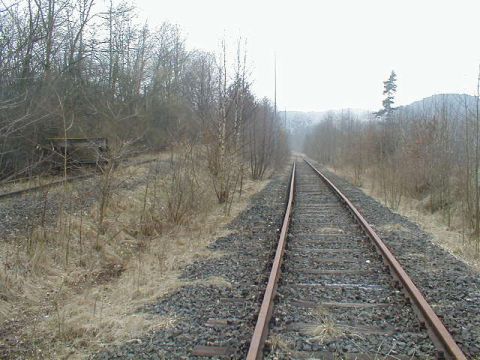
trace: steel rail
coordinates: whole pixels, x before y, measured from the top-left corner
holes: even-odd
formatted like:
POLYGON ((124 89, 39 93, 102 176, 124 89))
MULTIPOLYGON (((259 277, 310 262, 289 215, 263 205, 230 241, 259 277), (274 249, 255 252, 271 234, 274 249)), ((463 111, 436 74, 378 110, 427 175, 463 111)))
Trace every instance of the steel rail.
POLYGON ((275 255, 266 289, 259 313, 247 356, 247 360, 255 360, 262 359, 263 355, 263 350, 268 332, 269 325, 273 309, 273 302, 275 298, 278 285, 278 280, 280 276, 287 235, 290 223, 294 200, 295 192, 295 170, 296 166, 294 161, 292 170, 288 196, 288 200, 283 222, 275 255))
MULTIPOLYGON (((5 199, 22 195, 28 193, 33 192, 63 184, 73 182, 77 180, 85 180, 97 176, 101 175, 97 172, 92 172, 92 173, 80 175, 69 177, 65 180, 65 179, 56 180, 49 183, 44 184, 31 187, 10 192, 4 193, 0 193, 0 199, 5 199)), ((153 162, 159 159, 150 159, 148 160, 144 160, 137 163, 127 164, 125 165, 134 166, 139 166, 148 163, 153 162)))
POLYGON ((466 360, 466 356, 461 350, 453 338, 427 301, 395 257, 385 244, 352 203, 329 179, 318 170, 308 161, 304 159, 305 161, 335 193, 347 207, 372 241, 388 266, 393 277, 401 282, 406 293, 416 311, 421 323, 425 324, 432 340, 438 349, 437 356, 439 358, 466 360))
POLYGON ((85 175, 80 175, 72 177, 65 179, 58 180, 48 183, 32 187, 14 191, 6 193, 0 193, 0 199, 4 199, 13 197, 28 193, 33 192, 63 184, 72 182, 76 180, 82 180, 90 178, 97 174, 87 174, 85 175))

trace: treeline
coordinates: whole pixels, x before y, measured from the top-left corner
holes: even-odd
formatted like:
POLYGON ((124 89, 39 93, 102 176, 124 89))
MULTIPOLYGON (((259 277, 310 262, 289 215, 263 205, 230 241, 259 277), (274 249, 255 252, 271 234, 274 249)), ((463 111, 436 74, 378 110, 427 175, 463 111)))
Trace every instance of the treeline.
POLYGON ((361 119, 354 112, 346 111, 327 114, 307 135, 304 148, 306 153, 324 164, 348 172, 358 186, 366 179, 389 207, 395 208, 399 206, 403 198, 419 199, 424 209, 433 213, 440 212, 447 225, 462 230, 467 239, 474 239, 478 253, 480 244, 479 240, 480 202, 479 191, 480 143, 478 97, 452 94, 434 96, 401 108, 391 108, 361 119))
POLYGON ((111 145, 133 141, 154 151, 182 138, 208 148, 209 167, 218 178, 219 198, 225 197, 222 183, 228 181, 228 164, 232 160, 249 163, 252 177, 259 178, 287 152, 285 132, 277 118, 273 104, 265 99, 257 99, 251 91, 247 65, 247 54, 242 40, 234 45, 235 51, 231 51, 223 41, 219 55, 199 50, 186 48, 184 38, 178 26, 166 23, 155 29, 137 22, 135 8, 127 3, 110 1, 103 11, 99 11, 93 0, 21 0, 1 3, 0 12, 0 179, 31 171, 40 160, 39 144, 52 137, 108 137, 111 145))

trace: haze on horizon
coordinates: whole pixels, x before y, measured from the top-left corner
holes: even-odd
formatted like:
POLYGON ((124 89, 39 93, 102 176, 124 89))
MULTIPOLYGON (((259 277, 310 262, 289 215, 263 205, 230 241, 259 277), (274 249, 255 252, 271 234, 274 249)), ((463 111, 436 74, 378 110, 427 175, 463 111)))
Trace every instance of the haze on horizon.
POLYGON ((225 37, 232 48, 240 36, 247 39, 247 48, 252 80, 257 95, 273 98, 274 88, 274 53, 277 59, 277 99, 280 109, 311 111, 345 108, 373 110, 381 106, 383 84, 392 69, 398 74, 397 105, 403 105, 439 93, 475 93, 480 57, 480 47, 476 45, 477 39, 476 17, 480 12, 480 2, 471 0, 449 1, 418 1, 408 0, 394 3, 377 0, 356 1, 352 0, 328 1, 260 1, 246 0, 241 2, 214 0, 201 1, 179 0, 172 2, 158 2, 150 0, 138 0, 133 3, 138 6, 141 18, 147 18, 150 25, 155 26, 167 21, 181 26, 189 46, 218 53, 220 40, 225 37))

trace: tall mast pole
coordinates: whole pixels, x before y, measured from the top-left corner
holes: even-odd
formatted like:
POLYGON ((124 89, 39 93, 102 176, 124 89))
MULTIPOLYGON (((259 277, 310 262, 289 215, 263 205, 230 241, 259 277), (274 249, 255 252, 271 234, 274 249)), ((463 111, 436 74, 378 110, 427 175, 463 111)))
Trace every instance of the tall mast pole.
POLYGON ((276 97, 277 93, 277 78, 276 61, 276 52, 274 55, 274 116, 276 119, 277 111, 277 101, 276 97))

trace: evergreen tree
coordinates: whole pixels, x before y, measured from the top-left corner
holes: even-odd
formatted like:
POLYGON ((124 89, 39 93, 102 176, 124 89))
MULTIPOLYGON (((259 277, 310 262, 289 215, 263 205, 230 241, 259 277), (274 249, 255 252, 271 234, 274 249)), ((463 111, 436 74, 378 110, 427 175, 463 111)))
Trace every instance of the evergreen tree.
POLYGON ((387 117, 396 109, 392 106, 394 103, 394 96, 396 92, 397 88, 396 82, 397 78, 396 77, 396 73, 392 70, 388 80, 384 81, 384 89, 383 94, 388 96, 382 101, 383 108, 374 114, 378 115, 376 116, 381 116, 385 115, 387 117))

